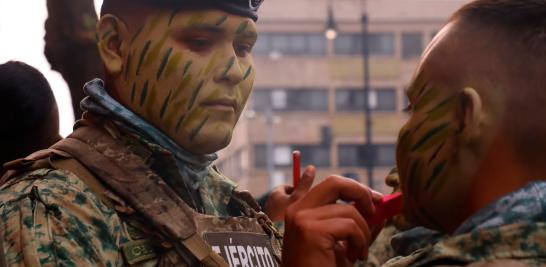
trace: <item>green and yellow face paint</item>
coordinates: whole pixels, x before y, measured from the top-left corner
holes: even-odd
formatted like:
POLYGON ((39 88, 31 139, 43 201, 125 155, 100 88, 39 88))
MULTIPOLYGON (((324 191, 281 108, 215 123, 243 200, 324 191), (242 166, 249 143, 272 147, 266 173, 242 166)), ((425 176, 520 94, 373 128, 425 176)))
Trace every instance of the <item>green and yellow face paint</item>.
POLYGON ((413 223, 435 229, 442 230, 438 223, 427 214, 427 203, 447 201, 443 199, 446 181, 450 178, 451 168, 456 168, 456 157, 458 142, 458 129, 456 113, 456 102, 459 94, 453 90, 434 84, 425 71, 421 71, 416 76, 413 82, 405 92, 410 100, 411 116, 400 132, 397 145, 397 163, 401 188, 404 198, 404 216, 413 223))
POLYGON ((122 74, 118 75, 116 82, 121 102, 131 110, 162 131, 178 144, 195 153, 211 153, 221 149, 229 144, 236 123, 241 114, 252 89, 255 75, 255 70, 251 50, 257 38, 256 26, 252 20, 212 9, 206 10, 185 10, 163 9, 152 15, 121 42, 126 44, 121 51, 124 61, 122 74))

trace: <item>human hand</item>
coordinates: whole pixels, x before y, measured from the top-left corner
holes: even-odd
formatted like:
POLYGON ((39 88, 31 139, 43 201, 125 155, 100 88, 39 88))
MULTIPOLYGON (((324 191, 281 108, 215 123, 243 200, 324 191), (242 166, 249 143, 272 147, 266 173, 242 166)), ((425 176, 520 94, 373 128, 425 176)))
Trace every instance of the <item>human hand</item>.
POLYGON ((292 186, 288 185, 282 185, 275 187, 275 188, 270 195, 266 203, 265 208, 266 214, 271 221, 275 222, 280 221, 284 221, 285 215, 287 208, 301 198, 308 192, 311 187, 313 183, 315 174, 314 167, 308 166, 304 172, 296 188, 292 186))
MULTIPOLYGON (((288 208, 285 217, 285 232, 283 250, 283 267, 315 266, 340 267, 352 266, 356 260, 366 260, 369 247, 383 228, 385 221, 371 227, 371 231, 363 217, 372 217, 375 213, 375 205, 382 202, 383 196, 367 187, 352 180, 337 176, 330 176, 312 189, 288 208), (354 201, 355 205, 336 204, 336 200, 354 201)), ((315 172, 314 168, 307 168, 304 175, 315 177, 315 172)))

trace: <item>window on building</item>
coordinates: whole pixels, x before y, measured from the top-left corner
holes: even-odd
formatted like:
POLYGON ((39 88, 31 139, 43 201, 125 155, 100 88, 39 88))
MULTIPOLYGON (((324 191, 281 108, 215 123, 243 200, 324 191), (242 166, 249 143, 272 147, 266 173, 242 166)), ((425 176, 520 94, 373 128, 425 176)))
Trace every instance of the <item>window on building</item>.
MULTIPOLYGON (((337 89, 336 92, 336 111, 363 111, 365 107, 364 94, 364 90, 354 89, 337 89)), ((370 90, 369 101, 371 110, 376 111, 396 111, 396 90, 393 88, 388 88, 386 89, 382 89, 370 90)))
POLYGON ((396 146, 394 145, 375 145, 376 155, 375 162, 376 160, 376 165, 382 167, 391 167, 395 165, 396 163, 396 146))
POLYGON ((370 55, 385 56, 390 56, 394 55, 394 34, 390 33, 373 33, 369 35, 369 49, 370 55))
POLYGON ((420 57, 423 51, 423 34, 421 33, 403 33, 402 36, 402 57, 405 59, 420 57))
MULTIPOLYGON (((348 144, 338 145, 338 163, 340 167, 366 167, 367 163, 366 145, 356 144, 352 145, 348 144)), ((395 145, 376 144, 372 146, 373 165, 377 167, 391 167, 396 164, 395 153, 395 145)))
POLYGON ((326 39, 322 33, 263 33, 259 33, 258 39, 253 48, 253 55, 268 55, 274 51, 281 53, 283 55, 326 55, 326 39))
MULTIPOLYGON (((370 55, 379 56, 394 56, 394 33, 370 33, 368 36, 368 46, 370 55)), ((362 34, 340 34, 334 41, 334 50, 335 54, 342 55, 361 55, 363 50, 362 41, 362 34)))
MULTIPOLYGON (((330 147, 325 147, 318 145, 276 145, 273 150, 273 159, 275 167, 288 167, 292 166, 292 151, 297 150, 301 152, 300 162, 302 166, 313 165, 318 168, 330 167, 330 147)), ((267 149, 265 145, 255 145, 255 168, 267 168, 267 149)))
POLYGON ((266 168, 267 166, 267 150, 265 145, 258 145, 254 147, 254 164, 256 168, 266 168))
POLYGON ((257 40, 252 49, 252 54, 255 55, 267 55, 270 53, 269 48, 269 42, 270 44, 269 35, 266 33, 259 33, 258 36, 257 40))
POLYGON ((256 111, 264 111, 267 106, 270 105, 273 111, 310 111, 315 112, 328 111, 328 91, 325 89, 256 89, 253 91, 254 109, 256 111))
POLYGON ((327 147, 315 145, 293 145, 291 150, 296 150, 300 151, 300 160, 301 166, 305 166, 312 165, 316 167, 330 167, 330 147, 327 147))

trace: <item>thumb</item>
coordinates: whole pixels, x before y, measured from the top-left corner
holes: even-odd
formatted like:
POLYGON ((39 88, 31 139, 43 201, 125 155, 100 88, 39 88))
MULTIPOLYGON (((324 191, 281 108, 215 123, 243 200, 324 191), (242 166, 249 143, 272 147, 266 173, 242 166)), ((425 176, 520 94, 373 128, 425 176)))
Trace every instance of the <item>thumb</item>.
POLYGON ((300 180, 291 197, 297 200, 304 196, 309 190, 314 182, 315 174, 316 171, 314 166, 309 165, 311 166, 307 166, 300 180))

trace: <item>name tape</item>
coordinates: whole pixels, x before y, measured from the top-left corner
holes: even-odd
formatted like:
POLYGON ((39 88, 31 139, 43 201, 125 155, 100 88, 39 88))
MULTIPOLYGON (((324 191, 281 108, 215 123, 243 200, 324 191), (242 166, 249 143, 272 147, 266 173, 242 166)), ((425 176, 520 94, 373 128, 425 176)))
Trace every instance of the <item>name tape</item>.
POLYGON ((204 238, 214 251, 220 255, 231 267, 280 267, 275 259, 274 252, 270 244, 268 236, 264 234, 233 232, 223 232, 221 233, 208 233, 204 234, 204 238))

